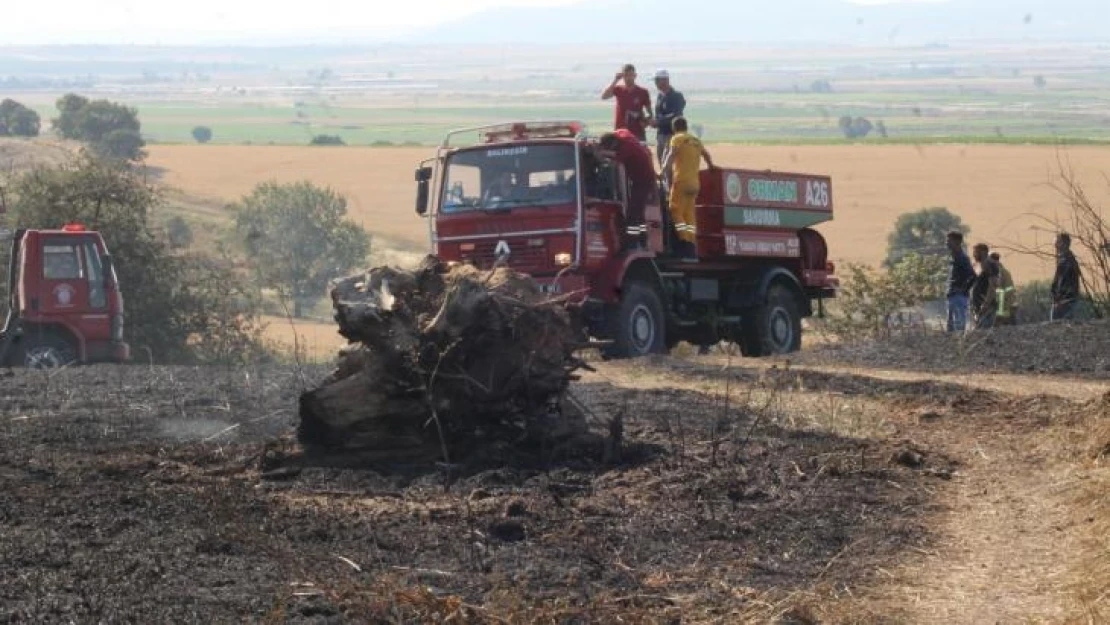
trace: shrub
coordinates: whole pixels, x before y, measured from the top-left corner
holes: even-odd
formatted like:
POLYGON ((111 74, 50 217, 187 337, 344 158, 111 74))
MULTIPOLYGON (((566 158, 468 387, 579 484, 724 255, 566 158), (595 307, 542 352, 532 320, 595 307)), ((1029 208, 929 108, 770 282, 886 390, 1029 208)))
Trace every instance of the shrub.
MULTIPOLYGON (((1019 323, 1039 323, 1049 321, 1051 317, 1052 304, 1051 295, 1051 280, 1037 280, 1016 287, 1015 292, 1017 309, 1017 319, 1019 323)), ((1084 294, 1075 309, 1073 320, 1089 320, 1098 318, 1095 302, 1088 296, 1084 294)))
POLYGON ((197 143, 203 144, 209 142, 213 137, 213 133, 210 127, 204 126, 198 126, 193 128, 191 135, 197 143))
POLYGON ((178 215, 174 215, 167 220, 166 227, 166 233, 168 242, 171 248, 176 249, 188 248, 192 243, 194 239, 194 234, 191 227, 185 219, 178 215))
POLYGON ((310 145, 322 146, 339 146, 346 145, 342 138, 337 135, 332 135, 320 134, 313 137, 310 142, 310 145))
POLYGON ((826 329, 836 337, 843 340, 873 338, 888 334, 896 313, 942 297, 947 261, 944 257, 919 255, 910 253, 890 267, 878 270, 859 264, 847 264, 842 288, 825 324, 826 329))

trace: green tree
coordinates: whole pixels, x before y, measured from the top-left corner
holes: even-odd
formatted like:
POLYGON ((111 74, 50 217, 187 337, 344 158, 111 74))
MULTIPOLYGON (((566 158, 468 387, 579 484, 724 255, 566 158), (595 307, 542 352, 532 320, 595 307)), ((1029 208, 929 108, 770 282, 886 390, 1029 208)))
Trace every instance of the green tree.
POLYGON ((59 116, 52 120, 53 127, 60 136, 67 139, 80 139, 76 124, 76 114, 88 103, 88 99, 77 94, 69 93, 57 100, 56 107, 59 112, 59 116))
POLYGON ((896 221, 893 230, 888 236, 888 250, 884 265, 888 267, 892 266, 909 253, 915 253, 925 255, 945 255, 947 232, 957 231, 967 235, 971 229, 963 223, 960 217, 944 207, 930 207, 900 215, 896 221))
POLYGON ((204 126, 198 126, 193 128, 192 132, 192 136, 197 143, 203 144, 209 142, 213 137, 213 133, 210 127, 204 126))
POLYGON ((41 122, 38 113, 18 102, 11 99, 4 99, 0 104, 0 136, 10 136, 33 137, 39 135, 41 122))
POLYGON ((838 125, 845 137, 849 139, 864 138, 870 133, 873 128, 873 124, 868 119, 861 117, 853 117, 846 115, 839 118, 838 125))
POLYGON ((78 133, 75 138, 86 141, 95 142, 101 141, 113 132, 122 131, 132 131, 136 133, 140 131, 137 109, 102 99, 88 102, 75 112, 75 127, 78 133))
POLYGON ((310 145, 345 145, 345 143, 341 137, 337 135, 332 135, 321 134, 313 136, 310 142, 310 145))
POLYGON ((98 156, 119 160, 130 161, 139 160, 145 156, 144 148, 145 143, 137 131, 129 129, 118 129, 110 132, 100 139, 90 143, 90 147, 98 156))
POLYGON ((137 160, 143 156, 144 141, 141 136, 141 127, 137 109, 103 99, 91 100, 75 94, 66 94, 55 103, 60 115, 52 121, 54 128, 63 138, 85 141, 98 155, 127 160, 137 160))
POLYGON ((163 362, 186 362, 203 360, 220 350, 202 351, 199 346, 210 345, 208 336, 219 333, 222 346, 232 343, 226 337, 236 337, 239 345, 257 345, 259 335, 254 311, 245 282, 231 270, 230 264, 216 264, 200 257, 175 255, 149 225, 150 213, 162 204, 157 191, 145 182, 139 173, 117 162, 101 160, 87 153, 68 163, 55 167, 38 167, 16 178, 12 186, 14 223, 25 228, 56 228, 76 221, 102 233, 113 255, 127 312, 127 339, 142 355, 148 347, 156 360, 163 362))
POLYGON ((262 286, 277 290, 281 297, 294 300, 294 316, 302 316, 302 302, 322 296, 329 280, 342 276, 365 261, 370 251, 370 237, 363 228, 348 220, 346 199, 330 189, 317 187, 308 182, 281 185, 271 182, 258 185, 253 192, 231 207, 236 212, 236 232, 246 249, 251 267, 256 273, 262 286))

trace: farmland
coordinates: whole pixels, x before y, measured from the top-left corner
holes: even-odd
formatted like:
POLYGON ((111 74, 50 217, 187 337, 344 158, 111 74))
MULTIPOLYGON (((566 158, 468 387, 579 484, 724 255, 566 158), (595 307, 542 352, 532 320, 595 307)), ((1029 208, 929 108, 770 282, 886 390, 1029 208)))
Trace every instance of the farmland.
POLYGON ((182 48, 92 49, 76 54, 64 49, 0 49, 0 75, 11 75, 4 91, 49 116, 56 98, 67 90, 119 100, 140 109, 146 139, 159 143, 192 143, 191 130, 201 124, 213 129, 213 143, 304 145, 316 134, 339 135, 347 144, 435 144, 447 129, 515 118, 579 118, 598 128, 609 122, 612 109, 597 96, 620 63, 633 60, 640 67, 644 84, 653 67, 667 67, 689 100, 689 115, 709 142, 804 143, 844 143, 838 122, 843 115, 883 122, 886 138, 876 129, 867 140, 878 142, 986 141, 1008 143, 1110 140, 1108 49, 1094 45, 966 45, 906 47, 758 47, 708 45, 508 48, 501 46, 404 46, 313 48, 182 48))
MULTIPOLYGON (((1064 207, 1062 198, 1050 185, 1061 162, 1069 162, 1097 199, 1110 193, 1101 172, 1110 172, 1110 148, 1083 146, 940 145, 825 146, 711 145, 716 163, 754 168, 831 174, 834 182, 835 220, 818 228, 828 237, 833 261, 878 264, 886 253, 886 238, 898 214, 928 206, 945 206, 960 215, 972 230, 972 240, 982 240, 1001 248, 1018 243, 1050 243, 1048 235, 1029 228, 1037 224, 1026 215, 1034 213, 1051 217, 1064 207)), ((413 213, 412 167, 434 152, 429 148, 234 146, 171 146, 151 145, 149 162, 160 171, 164 183, 219 204, 247 194, 254 185, 265 180, 293 181, 305 179, 334 188, 348 197, 351 214, 371 232, 397 245, 417 250, 426 249, 427 223, 413 213)), ((1036 258, 1013 255, 1006 259, 1018 282, 1051 277, 1052 266, 1036 258)))

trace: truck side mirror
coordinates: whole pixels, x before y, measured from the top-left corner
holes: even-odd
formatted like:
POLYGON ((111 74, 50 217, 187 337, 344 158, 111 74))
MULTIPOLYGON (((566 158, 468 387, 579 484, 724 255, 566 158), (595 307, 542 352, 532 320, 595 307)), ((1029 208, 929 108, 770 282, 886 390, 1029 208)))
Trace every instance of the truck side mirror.
POLYGON ((417 183, 417 190, 415 211, 418 215, 422 216, 426 215, 428 209, 430 189, 430 181, 432 177, 432 168, 427 166, 416 168, 415 175, 415 179, 417 183))

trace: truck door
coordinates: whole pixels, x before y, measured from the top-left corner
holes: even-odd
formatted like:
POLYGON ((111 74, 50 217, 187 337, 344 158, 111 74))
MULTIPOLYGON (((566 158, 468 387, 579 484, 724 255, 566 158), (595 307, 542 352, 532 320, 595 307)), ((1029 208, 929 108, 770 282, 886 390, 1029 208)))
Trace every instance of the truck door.
POLYGON ((44 236, 41 240, 41 274, 36 298, 29 302, 30 313, 53 317, 78 314, 90 310, 89 274, 82 258, 85 237, 72 237, 44 236))

